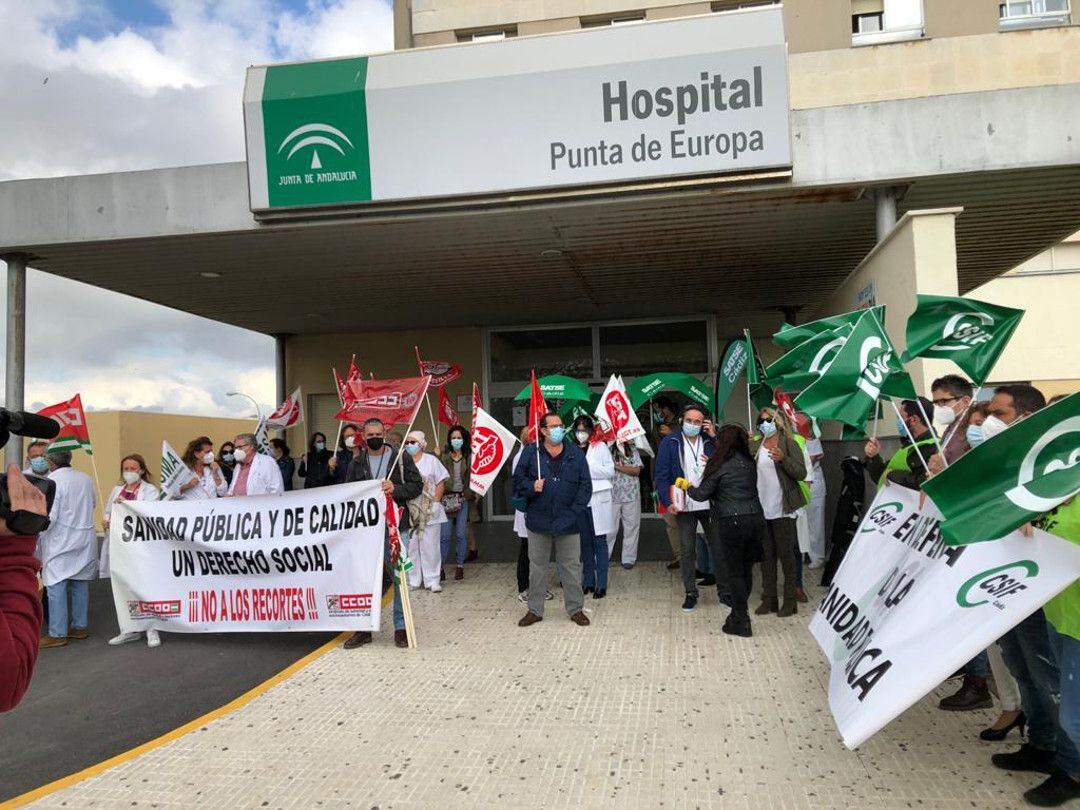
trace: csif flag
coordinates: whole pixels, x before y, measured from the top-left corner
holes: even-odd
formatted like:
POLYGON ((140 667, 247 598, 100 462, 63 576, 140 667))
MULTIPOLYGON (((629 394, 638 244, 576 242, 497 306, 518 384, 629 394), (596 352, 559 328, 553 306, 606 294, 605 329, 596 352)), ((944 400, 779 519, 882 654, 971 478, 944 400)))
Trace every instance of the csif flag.
POLYGON ((823 332, 829 332, 846 325, 854 326, 866 312, 872 312, 880 323, 884 324, 885 314, 885 306, 877 306, 869 309, 862 309, 827 317, 796 326, 786 324, 772 337, 773 341, 785 349, 789 349, 823 332))
POLYGON ((504 427, 481 407, 477 407, 471 436, 470 457, 470 488, 480 496, 485 496, 504 465, 511 456, 515 444, 517 440, 513 433, 504 427))
POLYGON ((534 369, 531 373, 530 388, 530 401, 528 419, 528 425, 530 441, 537 444, 540 440, 540 428, 545 414, 550 410, 543 397, 536 376, 534 369))
POLYGON ((89 436, 87 422, 80 394, 76 394, 72 399, 42 409, 36 414, 55 420, 60 426, 60 430, 56 438, 50 442, 46 449, 47 454, 58 451, 70 451, 82 449, 92 456, 92 448, 89 436))
POLYGON ((303 423, 302 393, 299 386, 275 411, 266 418, 266 426, 270 428, 281 429, 292 427, 303 423))
POLYGON ((422 360, 418 348, 414 347, 420 375, 430 375, 432 387, 441 388, 446 384, 460 377, 462 373, 460 366, 443 360, 422 360))
POLYGON ((345 404, 340 412, 334 416, 336 420, 361 424, 369 418, 379 418, 385 425, 408 424, 412 422, 428 390, 430 377, 419 377, 382 380, 373 379, 367 380, 361 379, 347 384, 348 393, 345 404))
POLYGON ((438 421, 448 427, 452 427, 458 424, 457 413, 452 404, 449 396, 446 392, 445 388, 438 388, 438 408, 437 406, 438 421))
POLYGON ((795 405, 809 415, 821 419, 833 419, 855 427, 863 426, 873 412, 880 397, 898 397, 912 399, 916 396, 911 379, 900 363, 898 356, 873 309, 865 310, 847 339, 824 374, 795 398, 795 405))
POLYGON ((775 362, 766 368, 765 374, 767 379, 771 384, 789 391, 799 391, 805 389, 819 378, 827 369, 846 340, 852 329, 851 325, 845 324, 836 329, 823 331, 794 346, 775 362))
POLYGON ((922 487, 944 516, 940 531, 948 544, 958 545, 1001 537, 1080 493, 1080 394, 1074 394, 1014 424, 1002 433, 982 443, 924 483, 922 487))
POLYGON ((632 406, 622 379, 613 373, 595 408, 595 415, 599 420, 599 425, 603 426, 603 440, 608 441, 626 442, 645 434, 645 430, 632 406))
POLYGON ((984 384, 998 358, 1006 346, 1024 314, 1023 310, 999 306, 967 298, 924 295, 918 295, 916 311, 908 318, 906 333, 907 349, 903 358, 904 363, 916 357, 950 359, 978 385, 984 384))

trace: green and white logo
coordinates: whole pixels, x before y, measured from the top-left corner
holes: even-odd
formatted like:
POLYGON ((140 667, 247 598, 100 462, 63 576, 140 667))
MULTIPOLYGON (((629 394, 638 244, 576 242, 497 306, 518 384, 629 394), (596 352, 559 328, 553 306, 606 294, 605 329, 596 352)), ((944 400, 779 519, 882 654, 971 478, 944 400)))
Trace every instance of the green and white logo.
POLYGON ((898 520, 903 510, 903 506, 898 500, 881 504, 867 515, 864 521, 865 526, 860 533, 881 531, 898 520))
POLYGON ((1072 416, 1053 426, 1039 437, 1025 455, 1021 463, 1016 486, 1005 491, 1005 496, 1019 508, 1033 512, 1045 512, 1055 508, 1063 499, 1073 495, 1073 482, 1067 477, 1057 476, 1049 477, 1053 473, 1069 469, 1080 463, 1080 438, 1076 434, 1080 433, 1080 416, 1072 416))
POLYGON ((1015 562, 995 567, 974 575, 962 584, 956 595, 956 603, 963 608, 971 608, 990 603, 1001 610, 1005 599, 1027 589, 1024 580, 1038 576, 1039 566, 1033 560, 1020 560, 1015 562))
POLYGON ((992 327, 996 320, 987 313, 974 311, 952 315, 947 321, 942 331, 942 341, 931 347, 933 351, 950 352, 968 350, 990 342, 993 338, 989 331, 983 327, 992 327))

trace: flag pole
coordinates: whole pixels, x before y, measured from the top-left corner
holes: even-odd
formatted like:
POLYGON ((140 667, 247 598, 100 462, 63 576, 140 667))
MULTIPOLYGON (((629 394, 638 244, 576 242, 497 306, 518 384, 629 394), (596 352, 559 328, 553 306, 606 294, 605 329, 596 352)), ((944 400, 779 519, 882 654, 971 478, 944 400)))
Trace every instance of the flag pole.
POLYGON ((754 427, 752 412, 752 405, 749 380, 746 384, 747 398, 748 425, 747 426, 748 432, 752 432, 754 427))
MULTIPOLYGON (((336 454, 339 445, 344 422, 341 420, 336 420, 338 423, 337 433, 333 447, 334 448, 333 452, 336 454)), ((339 402, 344 408, 344 401, 341 396, 340 390, 338 388, 336 370, 334 370, 333 373, 334 388, 338 392, 339 402)))
MULTIPOLYGON (((101 501, 103 512, 103 520, 109 505, 105 501, 104 491, 102 488, 95 457, 91 449, 87 454, 91 458, 92 468, 96 485, 101 501)), ((108 537, 106 537, 104 542, 108 542, 108 537)))
POLYGON ((889 401, 895 413, 898 420, 903 426, 906 434, 911 442, 911 446, 915 449, 918 457, 928 476, 930 475, 930 471, 926 461, 918 450, 915 440, 894 401, 890 396, 889 401))
MULTIPOLYGON (((419 411, 419 407, 414 409, 405 435, 412 431, 416 416, 419 411)), ((404 447, 398 450, 398 457, 394 465, 395 470, 401 466, 404 452, 404 447)), ((389 480, 394 470, 389 470, 385 480, 389 480)), ((426 375, 428 382, 429 387, 430 385, 430 375, 426 375)), ((425 397, 427 392, 425 389, 425 397)))
POLYGON ((439 429, 436 422, 430 402, 430 391, 425 392, 425 401, 431 422, 433 431, 433 436, 436 450, 442 447, 439 436, 439 429))

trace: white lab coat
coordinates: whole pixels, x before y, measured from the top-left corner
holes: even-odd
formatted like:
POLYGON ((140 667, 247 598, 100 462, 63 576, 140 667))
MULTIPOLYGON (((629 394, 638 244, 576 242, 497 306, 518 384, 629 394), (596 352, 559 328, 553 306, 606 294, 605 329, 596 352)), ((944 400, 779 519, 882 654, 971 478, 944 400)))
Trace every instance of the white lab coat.
MULTIPOLYGON (((247 495, 261 495, 265 494, 280 495, 284 493, 284 485, 280 469, 276 461, 268 455, 256 453, 252 461, 246 484, 247 495)), ((233 477, 228 490, 229 495, 233 494, 240 476, 240 464, 233 469, 233 477)))
POLYGON ((592 512, 594 531, 597 536, 606 536, 616 530, 612 504, 612 490, 615 473, 613 457, 607 445, 602 442, 592 442, 585 453, 592 482, 592 495, 589 503, 592 512))
POLYGON ((219 487, 215 482, 210 465, 204 465, 203 472, 200 480, 200 484, 180 493, 179 500, 200 500, 211 499, 225 496, 229 491, 229 484, 223 472, 218 472, 222 482, 219 487))
MULTIPOLYGON (((109 531, 107 530, 102 544, 98 570, 99 578, 110 578, 109 531)), ((107 500, 103 506, 104 517, 110 524, 114 517, 116 503, 125 484, 117 484, 111 491, 107 500)), ((135 501, 157 501, 161 495, 159 489, 153 484, 143 481, 136 492, 135 501)))
POLYGON ((50 516, 51 526, 38 536, 38 557, 43 561, 42 580, 46 587, 69 579, 88 580, 94 578, 97 572, 97 541, 93 520, 96 496, 90 477, 69 467, 61 467, 50 473, 49 478, 55 482, 56 490, 50 516))

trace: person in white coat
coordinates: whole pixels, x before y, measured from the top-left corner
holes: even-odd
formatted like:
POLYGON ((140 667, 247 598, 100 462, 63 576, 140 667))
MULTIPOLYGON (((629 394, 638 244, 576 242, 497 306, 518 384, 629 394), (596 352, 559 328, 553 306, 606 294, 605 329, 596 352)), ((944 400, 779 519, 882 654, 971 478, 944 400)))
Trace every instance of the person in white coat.
POLYGON ((182 461, 195 476, 180 487, 179 500, 201 500, 222 497, 228 493, 229 485, 215 455, 212 440, 204 435, 189 442, 182 456, 182 461))
MULTIPOLYGON (((103 507, 103 524, 105 535, 99 568, 99 577, 110 578, 109 559, 109 532, 114 518, 119 519, 115 505, 125 501, 157 501, 161 492, 151 483, 148 469, 144 458, 139 454, 131 454, 121 460, 121 482, 113 487, 103 507)), ((142 632, 121 632, 107 643, 114 646, 138 640, 142 636, 142 632)), ((157 630, 147 630, 146 635, 148 646, 152 648, 160 646, 160 636, 157 630)))
POLYGON ((595 424, 589 416, 579 416, 573 423, 574 439, 585 452, 592 483, 592 493, 588 509, 582 514, 580 532, 583 566, 583 593, 592 593, 595 599, 605 598, 607 589, 609 556, 607 535, 616 532, 612 502, 612 488, 615 471, 613 457, 606 444, 595 435, 595 424))
POLYGON ((229 496, 258 495, 281 495, 284 491, 284 484, 277 461, 267 455, 259 453, 256 439, 253 434, 240 434, 235 437, 233 456, 236 464, 228 492, 229 496))
POLYGON ((97 497, 90 477, 70 467, 72 455, 70 451, 57 451, 49 455, 51 470, 49 477, 55 484, 56 492, 49 518, 51 526, 39 535, 37 556, 42 562, 42 580, 46 589, 49 609, 48 634, 40 640, 41 649, 67 645, 69 639, 85 639, 88 635, 89 582, 96 577, 98 570, 97 541, 93 517, 97 497))
POLYGON ((811 500, 807 507, 807 515, 809 530, 809 569, 815 570, 824 566, 826 554, 825 519, 825 508, 827 493, 823 466, 824 452, 820 438, 811 438, 806 441, 806 449, 809 455, 810 464, 807 469, 812 473, 811 488, 811 500))
POLYGON ((413 431, 405 438, 403 449, 414 462, 423 480, 424 487, 422 494, 409 502, 411 533, 409 554, 415 565, 408 571, 408 580, 410 588, 416 589, 422 586, 434 593, 441 591, 440 576, 442 570, 441 551, 441 524, 448 522, 441 501, 449 474, 442 462, 433 455, 424 452, 427 446, 426 437, 422 431, 413 431))

